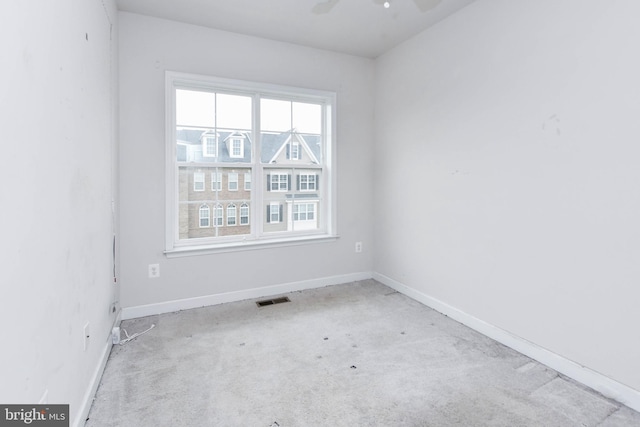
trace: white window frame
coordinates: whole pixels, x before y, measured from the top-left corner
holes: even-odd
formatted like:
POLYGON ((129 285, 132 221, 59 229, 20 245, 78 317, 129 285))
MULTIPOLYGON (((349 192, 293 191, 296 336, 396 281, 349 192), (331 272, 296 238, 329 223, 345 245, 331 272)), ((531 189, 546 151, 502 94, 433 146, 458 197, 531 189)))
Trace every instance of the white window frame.
POLYGON ((229 154, 231 158, 244 158, 244 142, 242 138, 238 137, 232 137, 229 146, 230 147, 229 154), (238 154, 236 154, 236 142, 238 145, 238 154))
POLYGON ((228 204, 226 210, 227 218, 226 225, 229 226, 234 226, 238 225, 237 218, 237 206, 233 203, 228 204), (233 224, 231 221, 233 218, 233 224))
POLYGON ((240 206, 240 218, 239 225, 249 225, 250 223, 250 207, 248 203, 242 203, 240 206), (242 222, 244 218, 246 218, 246 222, 242 222), (246 215, 245 213, 244 215, 245 211, 246 209, 246 215))
POLYGON ((301 156, 301 150, 300 143, 297 141, 291 141, 290 146, 290 159, 293 160, 300 160, 301 156))
POLYGON ((199 207, 198 211, 199 215, 199 227, 202 228, 209 228, 210 226, 210 209, 208 205, 204 204, 199 207), (203 225, 203 220, 206 220, 206 225, 203 225), (203 215, 203 212, 206 212, 206 216, 203 215))
POLYGON ((269 216, 268 223, 273 224, 279 223, 283 221, 280 215, 280 211, 282 208, 282 204, 278 202, 270 202, 269 205, 269 216))
MULTIPOLYGON (((167 71, 165 75, 166 115, 166 198, 166 226, 165 253, 167 257, 175 257, 253 249, 257 247, 276 247, 312 243, 322 241, 334 241, 338 238, 336 223, 337 214, 335 169, 336 159, 336 96, 333 92, 235 80, 167 71), (260 102, 262 98, 317 104, 322 107, 322 151, 319 156, 320 164, 305 165, 305 169, 319 171, 319 203, 315 213, 318 219, 318 226, 312 230, 300 230, 272 231, 266 228, 265 209, 260 207, 271 202, 267 201, 266 170, 282 170, 291 175, 290 192, 296 192, 294 179, 296 171, 293 165, 262 163, 260 140, 260 102), (187 164, 177 162, 176 149, 175 97, 177 89, 194 90, 252 96, 253 129, 247 134, 251 139, 251 163, 243 162, 238 159, 238 163, 217 161, 213 164, 187 164), (178 169, 186 166, 195 167, 236 167, 249 169, 251 176, 251 200, 248 201, 250 230, 249 234, 208 237, 193 239, 179 237, 178 169)), ((211 226, 220 226, 215 203, 211 209, 211 226)), ((279 191, 287 191, 280 189, 286 184, 279 184, 279 191)), ((218 150, 220 142, 218 137, 218 150)))
POLYGON ((317 191, 317 178, 318 180, 317 174, 313 173, 303 172, 298 175, 299 183, 299 191, 304 192, 312 192, 317 191), (303 177, 307 178, 306 179, 306 188, 303 188, 303 177), (313 179, 313 188, 311 188, 311 176, 313 179))
POLYGON ((218 157, 218 135, 205 135, 203 139, 204 139, 203 144, 203 156, 213 158, 218 157), (213 153, 209 148, 209 141, 213 139, 213 153))
POLYGON ((196 192, 200 192, 205 191, 205 174, 206 173, 197 171, 193 173, 193 191, 196 192))
POLYGON ((213 226, 216 227, 222 227, 224 224, 224 208, 222 204, 220 203, 216 203, 213 208, 213 226))
POLYGON ((230 172, 227 174, 228 180, 228 190, 231 191, 238 191, 239 187, 239 181, 238 175, 240 175, 236 172, 230 172), (233 188, 232 187, 232 183, 234 183, 235 184, 233 188))
POLYGON ((211 172, 211 187, 212 191, 220 191, 222 188, 222 173, 220 172, 211 172))
POLYGON ((244 172, 244 190, 247 191, 251 191, 252 183, 251 174, 250 172, 246 172, 245 174, 244 172))
POLYGON ((276 173, 270 173, 270 180, 269 184, 270 186, 268 191, 275 192, 285 192, 290 191, 289 187, 290 183, 290 174, 285 172, 278 172, 276 173), (274 179, 275 176, 278 179, 274 179))
POLYGON ((297 222, 316 221, 316 209, 317 203, 299 202, 293 203, 293 221, 297 222), (313 216, 312 218, 308 218, 309 212, 312 212, 313 216), (303 205, 305 207, 304 212, 301 212, 300 209, 303 205), (303 213, 304 215, 304 219, 300 218, 303 213), (308 208, 311 207, 311 209, 308 208))

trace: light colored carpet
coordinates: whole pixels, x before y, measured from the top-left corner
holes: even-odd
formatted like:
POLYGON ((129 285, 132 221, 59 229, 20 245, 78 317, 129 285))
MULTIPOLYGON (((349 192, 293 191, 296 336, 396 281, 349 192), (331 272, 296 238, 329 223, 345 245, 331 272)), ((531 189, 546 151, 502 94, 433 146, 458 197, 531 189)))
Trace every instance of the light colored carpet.
POLYGON ((128 343, 113 348, 86 427, 205 426, 523 426, 640 426, 640 414, 559 375, 554 371, 374 281, 370 280, 288 294, 292 302, 258 308, 254 301, 245 301, 126 321, 121 326, 131 334, 145 330, 154 322, 156 328, 128 343))

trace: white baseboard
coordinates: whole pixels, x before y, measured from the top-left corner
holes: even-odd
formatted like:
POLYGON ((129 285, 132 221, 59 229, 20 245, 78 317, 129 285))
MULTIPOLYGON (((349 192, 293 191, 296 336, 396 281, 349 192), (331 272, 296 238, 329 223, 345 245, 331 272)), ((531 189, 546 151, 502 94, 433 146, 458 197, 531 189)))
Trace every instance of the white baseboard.
POLYGON ((89 386, 86 391, 81 405, 78 412, 76 412, 73 424, 74 427, 80 427, 84 426, 102 377, 112 346, 110 338, 104 347, 98 364, 90 381, 89 386))
POLYGON ((423 304, 531 358, 599 392, 605 396, 621 403, 635 410, 640 412, 640 391, 634 389, 588 368, 563 357, 522 338, 472 316, 435 298, 427 295, 379 273, 373 273, 374 279, 423 304))
MULTIPOLYGON (((86 392, 79 410, 76 414, 73 424, 74 427, 81 427, 85 425, 89 413, 103 374, 112 348, 111 335, 111 330, 110 328, 107 341, 104 347, 98 364, 89 384, 89 386, 86 392)), ((120 325, 121 320, 122 310, 119 310, 113 322, 112 327, 120 325)))
POLYGON ((122 320, 130 319, 189 309, 269 296, 303 290, 347 283, 355 281, 370 279, 373 277, 371 272, 356 273, 334 276, 318 279, 314 279, 278 285, 255 288, 245 290, 170 301, 152 304, 137 306, 122 308, 122 320))

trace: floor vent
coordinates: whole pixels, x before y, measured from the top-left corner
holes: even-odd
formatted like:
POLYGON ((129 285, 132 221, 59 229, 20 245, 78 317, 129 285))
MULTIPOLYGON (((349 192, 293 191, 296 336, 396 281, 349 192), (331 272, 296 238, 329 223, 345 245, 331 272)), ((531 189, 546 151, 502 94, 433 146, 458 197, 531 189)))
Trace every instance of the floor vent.
POLYGON ((279 297, 281 298, 277 298, 259 301, 256 302, 257 306, 260 307, 268 306, 278 304, 285 303, 290 301, 288 297, 279 297))

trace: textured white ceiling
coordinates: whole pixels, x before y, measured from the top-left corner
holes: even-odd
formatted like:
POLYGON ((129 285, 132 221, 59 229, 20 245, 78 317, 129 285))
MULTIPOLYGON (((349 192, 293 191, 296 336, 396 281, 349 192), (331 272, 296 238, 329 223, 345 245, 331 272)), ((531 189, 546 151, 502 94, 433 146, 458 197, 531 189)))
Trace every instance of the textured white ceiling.
POLYGON ((470 0, 389 0, 391 6, 386 10, 382 4, 385 0, 117 0, 120 10, 126 11, 260 37, 366 57, 374 58, 474 1, 470 0))

